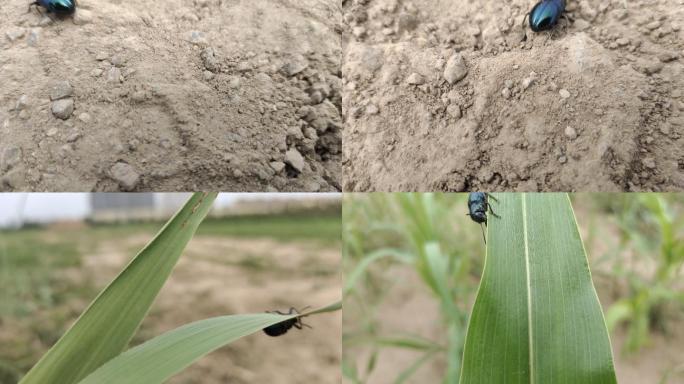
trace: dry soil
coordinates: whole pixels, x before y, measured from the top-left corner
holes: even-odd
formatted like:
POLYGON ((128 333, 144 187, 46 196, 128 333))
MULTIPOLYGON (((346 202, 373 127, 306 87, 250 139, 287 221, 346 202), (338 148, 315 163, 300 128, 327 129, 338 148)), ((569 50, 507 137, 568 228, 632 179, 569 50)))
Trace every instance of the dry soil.
POLYGON ((100 191, 133 190, 319 191, 341 190, 341 86, 340 3, 334 0, 167 0, 163 1, 79 0, 75 17, 53 20, 39 13, 40 9, 27 12, 30 0, 10 0, 0 8, 0 190, 100 191))
POLYGON ((524 16, 537 1, 533 0, 345 0, 343 44, 343 107, 345 122, 343 155, 344 189, 351 191, 439 190, 450 191, 480 190, 561 191, 668 191, 684 189, 684 157, 682 139, 684 128, 684 10, 683 0, 568 0, 568 20, 562 20, 551 33, 535 33, 522 26, 524 16))

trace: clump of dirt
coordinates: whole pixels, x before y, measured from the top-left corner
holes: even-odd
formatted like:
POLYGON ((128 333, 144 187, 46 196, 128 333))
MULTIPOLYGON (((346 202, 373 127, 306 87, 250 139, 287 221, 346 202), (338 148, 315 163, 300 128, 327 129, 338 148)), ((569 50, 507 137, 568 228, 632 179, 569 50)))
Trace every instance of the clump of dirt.
POLYGON ((166 190, 333 191, 341 189, 341 134, 340 5, 331 0, 214 0, 124 1, 80 0, 74 18, 54 20, 27 10, 29 1, 8 3, 0 9, 0 85, 0 190, 102 191, 125 190, 166 190))
POLYGON ((551 33, 535 33, 522 26, 523 18, 536 2, 531 0, 498 1, 394 0, 347 0, 343 2, 345 28, 343 43, 344 134, 343 165, 346 190, 543 191, 667 191, 684 189, 684 156, 681 151, 684 126, 684 7, 676 1, 604 1, 596 0, 568 1, 567 14, 571 20, 562 20, 551 33))

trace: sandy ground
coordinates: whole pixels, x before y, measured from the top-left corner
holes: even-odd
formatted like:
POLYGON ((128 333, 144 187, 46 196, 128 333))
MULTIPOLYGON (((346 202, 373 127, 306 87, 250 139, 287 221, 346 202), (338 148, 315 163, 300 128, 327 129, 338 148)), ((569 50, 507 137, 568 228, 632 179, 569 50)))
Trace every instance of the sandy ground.
POLYGON ((684 161, 682 135, 684 128, 684 0, 568 0, 568 12, 573 22, 563 20, 553 33, 522 32, 522 19, 536 2, 532 0, 344 0, 343 68, 344 142, 343 154, 344 189, 351 191, 387 190, 590 191, 668 191, 684 189, 684 161))
POLYGON ((0 129, 0 190, 100 191, 129 190, 169 191, 206 189, 240 191, 332 191, 341 189, 341 135, 340 4, 333 0, 171 0, 163 1, 79 0, 75 18, 52 21, 35 11, 27 13, 29 0, 11 0, 0 7, 0 129))
MULTIPOLYGON (((341 298, 340 250, 305 241, 284 243, 266 239, 233 239, 222 237, 197 236, 193 238, 172 275, 160 293, 133 343, 138 343, 189 322, 213 316, 242 313, 256 313, 268 310, 310 306, 315 307, 331 304, 341 298)), ((273 338, 260 333, 249 336, 206 356, 170 380, 171 384, 268 383, 340 383, 341 337, 342 316, 341 311, 303 319, 311 328, 290 331, 282 337, 273 338)), ((107 284, 131 258, 131 251, 144 245, 150 236, 134 236, 120 240, 103 242, 94 253, 86 258, 84 268, 99 287, 107 284)))

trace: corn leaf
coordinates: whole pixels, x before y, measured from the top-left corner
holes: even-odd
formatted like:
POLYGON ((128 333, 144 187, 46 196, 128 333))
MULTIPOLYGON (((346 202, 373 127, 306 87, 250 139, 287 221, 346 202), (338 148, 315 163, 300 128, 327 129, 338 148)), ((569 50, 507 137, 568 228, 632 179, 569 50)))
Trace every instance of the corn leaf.
POLYGON ((69 384, 77 382, 123 351, 136 331, 162 286, 167 279, 186 245, 209 210, 217 194, 195 193, 185 205, 163 228, 156 236, 99 295, 66 333, 42 358, 19 383, 24 384, 41 384, 50 383, 69 384))
MULTIPOLYGON (((297 315, 265 314, 234 315, 212 318, 188 324, 166 333, 129 350, 108 362, 78 384, 152 384, 161 383, 173 375, 179 372, 201 357, 214 350, 240 338, 262 330, 266 327, 299 316, 297 315)), ((303 315, 310 315, 333 311, 341 309, 341 302, 317 310, 303 313, 303 315)))
POLYGON ((490 198, 493 209, 501 218, 489 214, 485 267, 468 328, 460 384, 493 383, 615 384, 616 380, 610 343, 600 305, 593 286, 586 256, 569 199, 565 194, 548 194, 496 194, 497 202, 490 198))

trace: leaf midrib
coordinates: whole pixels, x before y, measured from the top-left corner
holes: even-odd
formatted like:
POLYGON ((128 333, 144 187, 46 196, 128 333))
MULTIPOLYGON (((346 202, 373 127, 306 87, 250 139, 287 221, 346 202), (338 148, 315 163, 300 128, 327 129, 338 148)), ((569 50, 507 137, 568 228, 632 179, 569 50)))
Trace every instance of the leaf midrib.
POLYGON ((534 353, 533 332, 532 309, 531 286, 530 268, 529 249, 527 222, 527 211, 526 198, 527 194, 523 193, 521 197, 523 222, 523 229, 525 253, 526 282, 528 322, 529 356, 530 383, 535 384, 534 375, 534 353))

